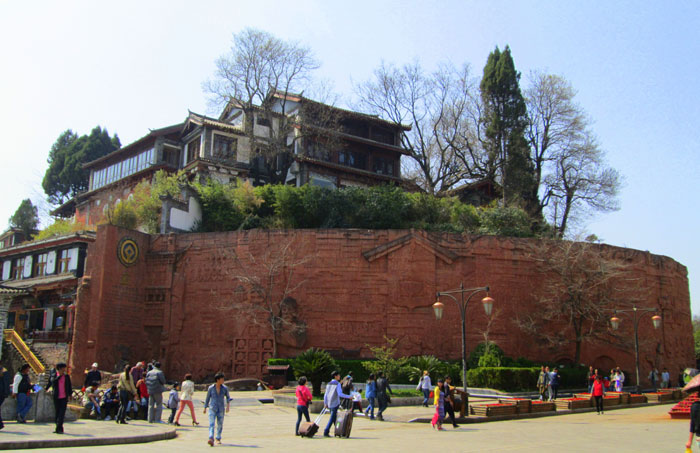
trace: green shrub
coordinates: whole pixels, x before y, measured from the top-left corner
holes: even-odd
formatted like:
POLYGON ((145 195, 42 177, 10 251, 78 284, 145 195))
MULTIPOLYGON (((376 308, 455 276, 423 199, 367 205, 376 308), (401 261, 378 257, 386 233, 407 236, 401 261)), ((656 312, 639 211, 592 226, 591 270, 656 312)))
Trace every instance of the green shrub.
POLYGON ((524 391, 533 390, 536 386, 537 379, 540 370, 536 367, 528 368, 519 368, 491 367, 489 368, 475 368, 467 371, 467 382, 470 387, 489 388, 505 391, 524 391))
POLYGON ((481 225, 479 230, 480 234, 507 236, 512 237, 532 237, 531 220, 527 213, 523 209, 512 207, 495 207, 481 210, 481 225))
POLYGON ((496 343, 492 342, 487 343, 485 342, 480 342, 472 351, 468 357, 467 361, 467 365, 468 369, 475 368, 479 367, 479 361, 483 355, 487 353, 487 349, 490 354, 495 356, 498 360, 499 364, 503 362, 505 355, 503 351, 496 343))
POLYGON ((329 380, 330 373, 337 368, 336 363, 328 352, 321 349, 317 349, 312 347, 298 355, 292 362, 292 366, 296 377, 306 376, 312 385, 313 395, 320 396, 321 382, 329 380))
POLYGON ((501 358, 496 354, 490 351, 480 357, 478 361, 478 367, 501 367, 501 358))

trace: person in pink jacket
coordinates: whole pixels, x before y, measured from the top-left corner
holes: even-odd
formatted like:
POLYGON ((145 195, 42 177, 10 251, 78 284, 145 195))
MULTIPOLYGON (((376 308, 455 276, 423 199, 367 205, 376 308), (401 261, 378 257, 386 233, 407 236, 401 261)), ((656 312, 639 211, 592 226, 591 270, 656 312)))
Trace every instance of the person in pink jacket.
POLYGON ((297 410, 298 418, 296 424, 295 434, 299 436, 299 428, 303 414, 307 422, 310 422, 309 410, 309 406, 312 400, 312 395, 310 391, 306 386, 307 378, 303 376, 298 379, 298 385, 296 389, 297 405, 297 410))

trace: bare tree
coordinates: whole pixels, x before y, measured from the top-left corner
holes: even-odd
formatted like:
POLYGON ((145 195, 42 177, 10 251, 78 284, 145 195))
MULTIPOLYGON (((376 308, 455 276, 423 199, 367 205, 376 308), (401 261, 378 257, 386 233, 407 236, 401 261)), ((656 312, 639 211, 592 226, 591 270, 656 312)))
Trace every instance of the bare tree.
POLYGON ((456 186, 462 180, 483 177, 481 149, 475 141, 478 134, 470 130, 478 116, 474 103, 474 82, 471 77, 468 65, 458 68, 448 65, 441 65, 434 73, 426 74, 418 62, 399 67, 383 64, 374 71, 373 78, 356 86, 359 102, 358 109, 362 109, 397 124, 411 124, 411 130, 402 134, 402 146, 410 152, 411 161, 405 164, 404 175, 415 180, 426 192, 434 194, 446 191, 456 186), (473 159, 464 158, 471 155, 473 159))
POLYGON ((251 160, 258 156, 264 160, 270 182, 284 184, 290 164, 295 142, 302 136, 296 132, 304 118, 312 118, 316 127, 324 127, 324 121, 333 110, 324 108, 318 103, 307 103, 299 110, 293 113, 299 99, 296 95, 303 92, 306 87, 313 85, 311 73, 320 66, 310 49, 294 41, 284 41, 266 32, 248 28, 233 36, 233 43, 230 52, 217 59, 214 77, 203 84, 204 91, 210 95, 210 104, 214 107, 232 107, 242 110, 245 121, 244 128, 250 143, 251 160))
POLYGON ((609 257, 604 245, 569 241, 544 241, 533 247, 532 256, 539 264, 539 271, 543 274, 544 283, 534 295, 538 309, 534 313, 517 318, 516 323, 524 332, 544 341, 552 349, 575 343, 574 363, 580 362, 582 344, 590 337, 602 338, 609 335, 606 325, 612 307, 622 302, 632 303, 640 298, 639 282, 635 281, 628 266, 622 261, 609 257))
POLYGON ((574 100, 576 93, 570 83, 561 76, 535 71, 530 74, 530 84, 525 92, 529 123, 527 134, 531 149, 531 158, 536 180, 536 188, 540 193, 540 214, 546 209, 548 219, 560 237, 564 236, 571 220, 583 218, 590 208, 597 211, 618 210, 616 197, 620 186, 619 173, 605 165, 604 156, 590 130, 590 123, 584 111, 574 100))
POLYGON ((295 293, 307 280, 297 278, 295 271, 314 257, 304 252, 305 248, 297 238, 293 237, 270 245, 261 255, 248 254, 243 260, 234 250, 221 251, 225 259, 233 264, 227 272, 235 288, 232 297, 214 297, 216 308, 223 311, 233 311, 238 316, 245 316, 257 325, 269 327, 272 334, 273 344, 273 357, 278 357, 278 346, 283 338, 290 337, 286 343, 295 342, 294 346, 304 346, 306 331, 306 323, 299 317, 297 301, 294 297, 295 293))

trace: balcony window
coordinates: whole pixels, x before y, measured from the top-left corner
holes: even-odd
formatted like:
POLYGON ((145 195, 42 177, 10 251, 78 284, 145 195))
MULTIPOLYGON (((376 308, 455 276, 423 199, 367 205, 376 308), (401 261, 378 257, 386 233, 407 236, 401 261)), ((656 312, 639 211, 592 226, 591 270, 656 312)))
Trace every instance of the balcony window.
POLYGON ((70 257, 69 250, 62 250, 60 253, 58 263, 58 273, 60 274, 68 272, 69 265, 70 261, 70 257))
POLYGON ((237 139, 232 137, 219 134, 213 134, 213 156, 215 159, 230 160, 236 160, 237 139))
POLYGON ((197 136, 194 140, 190 141, 187 145, 187 164, 193 161, 199 157, 199 153, 201 144, 200 136, 197 136))
POLYGON ((394 161, 389 159, 378 157, 373 158, 373 171, 378 174, 394 176, 394 161))
POLYGON ((24 258, 18 258, 13 261, 13 265, 11 271, 11 278, 15 280, 18 280, 22 278, 23 271, 24 267, 24 258))
POLYGON ((331 155, 330 151, 325 144, 319 142, 315 140, 309 140, 307 148, 307 155, 312 158, 324 161, 331 161, 330 155, 331 155))
POLYGON ((373 126, 371 130, 371 134, 370 138, 375 141, 392 145, 396 144, 395 143, 394 138, 394 134, 391 130, 383 128, 377 126, 373 126))
POLYGON ((363 170, 367 168, 367 156, 360 152, 344 150, 339 153, 339 164, 349 166, 354 168, 363 169, 363 170))

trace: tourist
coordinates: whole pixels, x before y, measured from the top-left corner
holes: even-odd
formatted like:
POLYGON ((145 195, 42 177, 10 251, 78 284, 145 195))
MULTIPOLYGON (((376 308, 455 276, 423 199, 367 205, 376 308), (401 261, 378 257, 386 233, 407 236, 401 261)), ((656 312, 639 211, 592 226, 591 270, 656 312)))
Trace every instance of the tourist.
POLYGON ((664 368, 662 373, 661 376, 661 388, 669 388, 670 386, 670 373, 669 373, 667 368, 664 368))
POLYGON ((437 385, 434 389, 434 404, 436 407, 436 411, 431 422, 433 428, 439 430, 443 430, 442 426, 442 422, 445 416, 446 389, 447 385, 443 379, 438 379, 437 385))
POLYGON ((108 421, 112 419, 112 415, 114 414, 114 418, 117 419, 116 414, 119 407, 119 402, 120 400, 118 390, 116 385, 112 385, 103 395, 101 405, 101 410, 104 420, 108 421))
POLYGON ((549 367, 545 365, 546 383, 546 387, 547 401, 551 401, 552 399, 551 377, 551 373, 549 367))
POLYGON ((170 391, 167 403, 167 407, 172 411, 168 419, 168 424, 173 424, 177 410, 179 406, 180 401, 178 389, 179 389, 179 385, 176 381, 170 391))
POLYGON ((454 393, 455 387, 450 384, 452 384, 452 380, 451 376, 447 375, 444 379, 444 389, 445 397, 444 402, 445 412, 449 415, 454 429, 460 427, 456 423, 454 408, 455 403, 454 400, 454 393))
POLYGON ((209 386, 206 397, 204 411, 205 415, 208 407, 210 409, 209 418, 209 434, 208 445, 214 446, 214 437, 219 445, 221 443, 222 432, 224 417, 224 399, 226 403, 225 408, 225 412, 228 413, 230 408, 230 397, 228 389, 223 383, 225 377, 222 372, 218 372, 215 376, 215 383, 209 386), (216 437, 214 429, 216 423, 216 437))
POLYGON ((55 425, 56 425, 54 433, 59 434, 64 434, 64 429, 63 427, 68 400, 72 395, 72 385, 70 376, 66 373, 67 367, 65 363, 58 363, 55 368, 56 370, 56 376, 52 382, 52 386, 55 411, 55 425))
POLYGON ((137 410, 137 417, 139 412, 142 408, 144 413, 143 418, 145 420, 147 420, 148 404, 149 399, 149 395, 147 387, 145 378, 143 376, 136 384, 139 401, 139 407, 137 410))
POLYGON ((551 396, 550 400, 556 400, 558 395, 558 390, 561 378, 558 372, 558 368, 555 367, 550 374, 550 380, 551 396))
MULTIPOLYGON (((694 435, 698 437, 697 442, 700 447, 700 400, 695 400, 692 404, 690 408, 690 431, 688 440, 685 445, 686 451, 690 451, 692 447, 692 443, 694 435)), ((698 387, 689 391, 692 393, 698 391, 698 387)))
POLYGON ((138 362, 131 370, 131 375, 134 383, 136 383, 144 377, 144 369, 145 367, 143 362, 138 362))
POLYGON ((424 397, 423 404, 424 407, 428 407, 428 403, 432 386, 432 385, 428 370, 424 370, 422 375, 419 380, 416 390, 422 391, 424 397))
POLYGON ((616 371, 618 374, 618 379, 620 383, 619 386, 620 390, 617 390, 621 392, 624 386, 625 379, 625 375, 624 373, 619 366, 617 368, 616 366, 616 371))
POLYGON ((377 387, 374 373, 371 373, 368 378, 367 382, 365 386, 365 397, 368 401, 368 408, 364 411, 365 415, 369 415, 370 419, 373 420, 375 419, 374 414, 375 402, 377 387))
POLYGON ((330 428, 335 424, 337 417, 337 413, 340 406, 340 397, 351 399, 351 395, 343 393, 341 382, 339 383, 340 373, 334 370, 331 374, 331 381, 327 384, 324 395, 324 407, 330 411, 330 419, 324 431, 324 437, 330 437, 330 428))
POLYGON ((587 379, 588 393, 592 393, 592 390, 593 384, 596 378, 597 372, 597 368, 594 372, 594 368, 591 364, 587 373, 587 379))
POLYGON ((385 376, 383 371, 380 371, 378 378, 376 382, 376 388, 378 404, 377 420, 384 421, 383 414, 391 400, 389 394, 389 393, 393 393, 386 377, 385 376))
POLYGON ((197 423, 192 399, 194 391, 194 383, 192 380, 192 375, 188 373, 184 376, 184 380, 181 385, 180 402, 180 406, 176 416, 175 422, 175 426, 180 426, 179 421, 181 414, 183 411, 185 406, 189 407, 192 419, 193 426, 199 425, 198 421, 197 423))
POLYGON ((614 384, 614 391, 617 392, 621 392, 622 390, 622 385, 623 379, 619 371, 615 370, 614 375, 612 380, 614 384))
POLYGON ((352 404, 351 411, 357 410, 360 412, 358 413, 363 413, 362 404, 362 397, 360 393, 356 391, 352 391, 354 392, 351 392, 352 400, 352 404))
POLYGON ((90 416, 97 416, 97 419, 101 419, 101 411, 99 401, 98 382, 92 382, 86 389, 83 398, 83 403, 84 407, 90 409, 90 416))
POLYGON ((352 393, 354 389, 354 379, 351 370, 341 381, 341 386, 343 393, 348 394, 346 395, 351 395, 350 399, 345 399, 341 400, 341 408, 348 410, 352 410, 353 406, 352 393))
POLYGON ((682 368, 679 369, 678 380, 678 386, 682 388, 683 387, 684 387, 686 383, 685 380, 685 376, 684 369, 682 368))
POLYGON ((127 424, 126 418, 130 408, 137 396, 137 390, 133 379, 132 368, 128 363, 124 368, 124 372, 120 374, 117 387, 119 391, 120 406, 115 421, 120 424, 127 424))
MULTIPOLYGON (((0 363, 0 406, 1 408, 5 399, 12 394, 11 386, 12 384, 12 377, 10 372, 0 363)), ((4 423, 0 412, 0 429, 4 429, 4 423)))
POLYGON ((547 390, 549 381, 549 375, 545 370, 545 366, 541 366, 541 369, 537 381, 537 385, 539 396, 540 401, 544 401, 545 397, 544 396, 547 390))
POLYGON ((15 375, 12 388, 12 396, 17 399, 17 423, 26 423, 26 416, 33 405, 30 395, 33 387, 29 378, 29 374, 30 366, 27 364, 23 364, 20 369, 15 375))
POLYGON ((299 436, 299 428, 303 414, 307 422, 310 422, 309 409, 312 399, 312 395, 307 386, 306 387, 307 378, 303 376, 298 379, 298 385, 295 392, 297 399, 297 406, 296 406, 298 418, 296 423, 295 434, 299 436))
POLYGON ((654 390, 655 392, 657 389, 657 384, 659 380, 659 374, 657 369, 653 368, 650 372, 648 378, 649 379, 654 390))
POLYGON ((100 371, 98 369, 98 363, 96 362, 92 364, 90 371, 89 369, 85 371, 86 375, 83 388, 87 389, 90 385, 91 386, 93 382, 96 382, 99 386, 102 380, 102 376, 100 371))
POLYGON ((163 406, 162 405, 162 393, 166 390, 165 387, 166 381, 163 373, 160 369, 161 365, 160 362, 155 362, 153 369, 146 374, 146 384, 149 396, 148 401, 148 423, 162 423, 161 419, 163 406))
POLYGON ((603 414, 603 398, 605 394, 605 389, 600 375, 596 375, 596 379, 595 379, 591 393, 595 400, 596 408, 598 415, 603 414))

